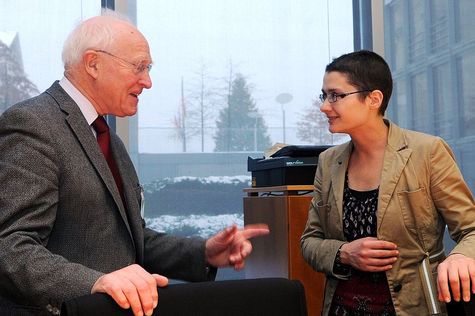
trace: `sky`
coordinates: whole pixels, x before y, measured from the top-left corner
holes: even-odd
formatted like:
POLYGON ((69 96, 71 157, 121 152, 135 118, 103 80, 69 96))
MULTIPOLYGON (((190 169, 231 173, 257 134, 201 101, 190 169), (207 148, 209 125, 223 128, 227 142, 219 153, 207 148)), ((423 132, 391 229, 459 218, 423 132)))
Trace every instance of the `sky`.
POLYGON ((80 20, 100 13, 100 1, 92 0, 50 0, 46 1, 38 0, 0 0, 0 31, 18 32, 21 46, 24 69, 29 79, 38 87, 39 91, 43 91, 51 85, 54 80, 61 79, 63 71, 61 57, 62 45, 70 31, 75 27, 80 20))
MULTIPOLYGON (((184 81, 185 93, 194 83, 194 74, 204 62, 212 78, 220 78, 222 86, 225 77, 229 75, 229 63, 233 64, 233 72, 243 73, 252 87, 252 95, 267 124, 273 142, 283 142, 282 124, 283 120, 282 106, 276 101, 276 96, 282 93, 292 94, 292 101, 284 105, 286 127, 286 142, 293 144, 300 142, 295 135, 296 126, 305 107, 309 106, 320 92, 324 68, 333 58, 353 50, 353 36, 351 0, 280 0, 241 0, 237 1, 209 0, 185 0, 168 2, 148 0, 139 0, 137 10, 137 25, 148 39, 155 64, 151 75, 155 86, 141 96, 142 105, 139 110, 139 125, 143 127, 138 149, 143 152, 153 151, 158 147, 157 138, 162 142, 167 136, 162 127, 171 127, 181 99, 181 77, 184 81)), ((210 135, 207 142, 207 150, 212 150, 213 142, 210 135)), ((199 150, 197 141, 195 147, 191 146, 191 150, 199 150)), ((177 143, 176 151, 181 149, 177 143)))
MULTIPOLYGON (((139 128, 139 152, 157 153, 164 152, 181 152, 181 146, 172 136, 173 119, 177 112, 181 97, 181 81, 183 77, 185 93, 191 90, 196 73, 202 64, 208 67, 213 86, 224 86, 224 78, 229 76, 230 63, 234 73, 242 73, 252 88, 252 96, 269 129, 273 143, 283 141, 282 124, 284 109, 287 129, 285 142, 293 144, 301 142, 295 136, 296 127, 305 107, 309 106, 319 93, 325 65, 333 58, 353 50, 353 40, 351 0, 177 0, 173 1, 137 0, 137 25, 149 41, 154 67, 151 73, 153 88, 141 94, 138 114, 139 128), (282 93, 292 94, 292 101, 281 107, 275 97, 282 93)), ((19 32, 24 67, 29 79, 35 83, 40 91, 44 91, 53 81, 62 78, 61 49, 68 34, 78 22, 100 12, 100 0, 0 0, 0 31, 19 32)), ((197 138, 189 146, 189 151, 200 151, 200 142, 197 138)), ((208 152, 213 150, 212 135, 208 135, 205 148, 208 152)))

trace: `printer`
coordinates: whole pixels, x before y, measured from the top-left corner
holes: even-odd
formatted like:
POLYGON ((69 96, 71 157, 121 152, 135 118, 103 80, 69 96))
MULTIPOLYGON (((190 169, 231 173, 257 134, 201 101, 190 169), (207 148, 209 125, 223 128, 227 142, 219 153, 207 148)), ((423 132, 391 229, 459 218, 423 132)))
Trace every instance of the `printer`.
POLYGON ((313 184, 319 154, 325 150, 331 147, 331 145, 288 145, 283 147, 268 157, 256 158, 248 157, 248 169, 251 173, 252 181, 252 187, 282 186, 283 185, 309 185, 313 184))

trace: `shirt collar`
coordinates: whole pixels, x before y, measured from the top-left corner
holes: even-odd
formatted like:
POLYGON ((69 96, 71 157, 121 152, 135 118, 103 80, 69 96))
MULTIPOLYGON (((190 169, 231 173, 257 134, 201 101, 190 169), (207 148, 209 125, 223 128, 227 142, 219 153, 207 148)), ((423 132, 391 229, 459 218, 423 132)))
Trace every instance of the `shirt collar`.
POLYGON ((85 118, 88 124, 91 125, 94 120, 98 117, 98 114, 91 102, 64 76, 59 83, 60 85, 65 91, 75 102, 78 106, 81 112, 85 118))

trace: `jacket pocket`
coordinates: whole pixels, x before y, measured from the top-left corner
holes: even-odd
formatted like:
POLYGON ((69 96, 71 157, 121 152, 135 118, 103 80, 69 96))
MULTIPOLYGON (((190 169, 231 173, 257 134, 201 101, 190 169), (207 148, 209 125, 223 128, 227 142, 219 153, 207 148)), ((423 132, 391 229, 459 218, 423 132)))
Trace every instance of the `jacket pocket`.
MULTIPOLYGON (((427 236, 426 232, 433 230, 436 225, 436 212, 431 208, 427 194, 425 189, 422 187, 414 191, 402 191, 397 193, 403 218, 406 228, 415 234, 423 237, 427 236)), ((424 242, 421 239, 420 242, 424 242)))

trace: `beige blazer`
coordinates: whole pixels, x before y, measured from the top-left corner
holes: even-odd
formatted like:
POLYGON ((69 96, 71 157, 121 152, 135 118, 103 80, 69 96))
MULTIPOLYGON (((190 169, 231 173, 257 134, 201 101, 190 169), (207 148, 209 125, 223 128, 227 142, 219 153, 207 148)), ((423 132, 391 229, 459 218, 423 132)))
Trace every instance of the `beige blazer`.
MULTIPOLYGON (((445 307, 437 301, 437 297, 426 298, 427 294, 424 290, 424 281, 419 270, 423 261, 430 262, 429 272, 435 285, 438 263, 444 259, 443 240, 445 226, 447 224, 451 237, 458 243, 451 253, 460 253, 475 258, 475 206, 473 197, 460 172, 451 149, 441 138, 400 128, 389 121, 385 121, 389 126, 388 142, 385 152, 378 199, 377 220, 377 238, 397 243, 400 253, 400 257, 391 270, 386 272, 389 288, 397 315, 429 315, 430 306, 440 309, 445 313, 445 307)), ((333 274, 333 268, 336 252, 345 241, 342 224, 342 204, 345 175, 353 143, 349 142, 329 149, 320 155, 314 183, 315 194, 310 206, 307 224, 301 239, 302 254, 307 262, 317 271, 325 273, 327 277, 325 292, 323 315, 327 315, 339 279, 344 279, 349 276, 333 274)))

